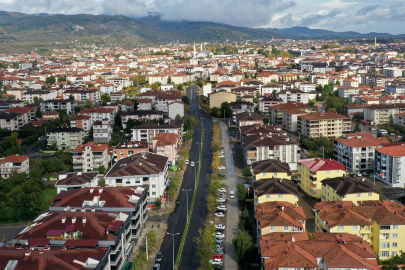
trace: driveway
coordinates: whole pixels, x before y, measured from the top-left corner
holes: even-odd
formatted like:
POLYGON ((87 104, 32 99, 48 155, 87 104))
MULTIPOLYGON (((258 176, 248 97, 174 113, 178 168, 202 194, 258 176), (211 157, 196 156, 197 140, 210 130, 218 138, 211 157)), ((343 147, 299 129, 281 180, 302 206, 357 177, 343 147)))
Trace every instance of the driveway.
POLYGON ((319 202, 319 200, 317 200, 308 196, 303 192, 299 189, 299 193, 298 206, 299 206, 303 207, 304 213, 307 219, 306 222, 306 229, 311 232, 315 232, 315 217, 312 211, 313 208, 315 203, 319 202))

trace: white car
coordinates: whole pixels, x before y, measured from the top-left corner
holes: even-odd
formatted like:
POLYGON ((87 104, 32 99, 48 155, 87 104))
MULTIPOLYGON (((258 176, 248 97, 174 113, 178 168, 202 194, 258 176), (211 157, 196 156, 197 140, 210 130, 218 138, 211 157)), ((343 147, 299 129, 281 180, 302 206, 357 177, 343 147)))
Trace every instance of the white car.
POLYGON ((224 193, 217 193, 217 196, 221 197, 225 197, 228 196, 224 193))
POLYGON ((218 156, 221 158, 225 158, 225 156, 223 155, 218 156))
POLYGON ((371 128, 368 130, 372 131, 376 131, 378 129, 374 128, 371 128))
POLYGON ((217 198, 217 200, 215 201, 220 202, 226 202, 226 199, 224 198, 217 198))
POLYGON ((220 244, 215 244, 214 248, 215 246, 215 249, 219 250, 223 250, 223 246, 220 244))
POLYGON ((223 166, 219 166, 218 169, 223 170, 225 170, 225 167, 223 166))
POLYGON ((194 166, 194 162, 191 162, 190 166, 191 165, 193 168, 194 166))
POLYGON ((227 208, 227 207, 223 205, 219 206, 217 206, 217 209, 220 210, 225 210, 226 212, 227 208))
POLYGON ((216 232, 218 233, 216 233, 211 234, 217 238, 220 238, 221 239, 225 237, 226 236, 222 233, 216 232))
POLYGON ((222 260, 218 259, 210 259, 210 261, 209 262, 214 265, 222 265, 222 260))
POLYGON ((218 192, 224 193, 228 191, 224 188, 220 188, 219 187, 218 192))
POLYGON ((224 240, 223 242, 223 239, 220 239, 216 238, 214 241, 214 244, 223 244, 224 240))
POLYGON ((217 255, 223 255, 224 254, 223 250, 213 250, 213 254, 214 253, 217 255))
POLYGON ((224 213, 220 212, 216 212, 215 215, 217 217, 223 217, 226 215, 224 213))
POLYGON ((185 161, 185 164, 189 165, 187 164, 189 164, 189 160, 187 158, 185 161))
POLYGON ((221 224, 216 224, 215 227, 216 229, 220 229, 224 230, 225 229, 225 225, 221 224))

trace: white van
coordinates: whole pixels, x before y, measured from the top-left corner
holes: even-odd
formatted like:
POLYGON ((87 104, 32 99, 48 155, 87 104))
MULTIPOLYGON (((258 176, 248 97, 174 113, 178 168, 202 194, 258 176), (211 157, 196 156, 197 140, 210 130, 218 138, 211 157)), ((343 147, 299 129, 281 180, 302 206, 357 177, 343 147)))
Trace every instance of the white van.
POLYGON ((230 191, 229 195, 231 199, 234 199, 235 195, 234 197, 234 191, 230 191))

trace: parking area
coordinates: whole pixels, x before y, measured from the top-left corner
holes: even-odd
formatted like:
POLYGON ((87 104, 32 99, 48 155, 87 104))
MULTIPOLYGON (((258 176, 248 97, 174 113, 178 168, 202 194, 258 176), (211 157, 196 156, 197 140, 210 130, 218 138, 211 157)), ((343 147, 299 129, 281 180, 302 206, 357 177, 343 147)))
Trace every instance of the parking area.
POLYGON ((18 224, 14 225, 10 224, 7 224, 3 226, 0 226, 0 243, 5 243, 10 240, 12 239, 19 233, 28 225, 24 224, 18 224))

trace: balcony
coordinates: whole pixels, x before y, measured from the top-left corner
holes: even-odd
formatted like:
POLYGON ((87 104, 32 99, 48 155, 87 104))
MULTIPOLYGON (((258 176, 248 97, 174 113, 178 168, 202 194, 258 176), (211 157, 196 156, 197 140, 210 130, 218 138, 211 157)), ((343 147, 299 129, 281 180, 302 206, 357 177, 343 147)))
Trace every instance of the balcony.
POLYGON ((112 255, 111 258, 111 265, 115 265, 113 266, 117 265, 118 262, 119 264, 122 254, 121 252, 118 252, 116 256, 115 257, 114 259, 112 255))

